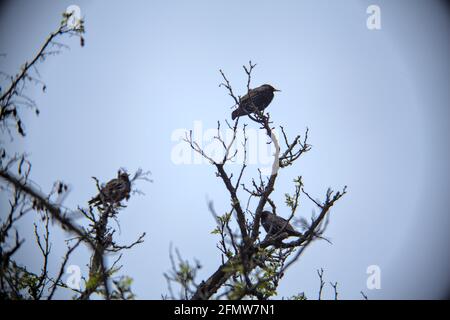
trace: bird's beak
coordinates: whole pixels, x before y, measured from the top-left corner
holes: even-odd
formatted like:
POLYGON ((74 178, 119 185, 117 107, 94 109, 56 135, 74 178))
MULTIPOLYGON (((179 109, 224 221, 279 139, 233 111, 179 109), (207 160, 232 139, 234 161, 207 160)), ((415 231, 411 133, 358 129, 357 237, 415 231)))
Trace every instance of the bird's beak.
POLYGON ((275 89, 272 91, 277 92, 281 92, 281 90, 275 89))

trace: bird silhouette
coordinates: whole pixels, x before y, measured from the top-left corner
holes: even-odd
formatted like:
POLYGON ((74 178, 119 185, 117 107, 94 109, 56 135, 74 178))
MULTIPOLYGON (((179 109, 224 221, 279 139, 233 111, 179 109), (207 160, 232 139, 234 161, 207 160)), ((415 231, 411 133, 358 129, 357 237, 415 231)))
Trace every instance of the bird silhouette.
POLYGON ((262 225, 269 236, 278 235, 285 233, 289 236, 302 237, 302 233, 295 230, 292 226, 287 220, 268 211, 263 211, 261 214, 261 221, 262 225))
POLYGON ((239 104, 237 109, 232 112, 232 118, 233 120, 238 117, 250 114, 256 112, 255 108, 260 111, 263 111, 271 102, 274 96, 274 92, 279 91, 272 86, 268 84, 264 84, 259 87, 250 90, 247 94, 240 98, 239 104))
POLYGON ((118 177, 111 180, 102 188, 97 196, 91 199, 88 203, 91 205, 97 206, 101 204, 117 204, 124 199, 129 199, 130 195, 131 187, 131 183, 129 179, 129 175, 125 172, 118 171, 118 177))

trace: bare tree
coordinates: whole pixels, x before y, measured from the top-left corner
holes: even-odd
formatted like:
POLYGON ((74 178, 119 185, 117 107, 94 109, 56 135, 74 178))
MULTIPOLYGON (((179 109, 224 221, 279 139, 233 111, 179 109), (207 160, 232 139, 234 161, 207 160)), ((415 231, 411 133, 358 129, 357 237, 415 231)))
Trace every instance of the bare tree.
MULTIPOLYGON (((275 148, 270 177, 264 177, 258 168, 259 179, 253 179, 247 186, 242 180, 244 172, 247 168, 247 146, 248 138, 246 132, 247 125, 239 126, 240 117, 231 124, 225 120, 227 127, 233 131, 232 141, 226 142, 220 131, 221 124, 218 122, 216 139, 223 148, 224 156, 219 162, 207 154, 193 138, 192 131, 186 134, 185 140, 193 150, 209 161, 215 169, 217 178, 221 179, 230 197, 230 208, 223 214, 217 213, 211 201, 208 206, 217 223, 217 228, 212 232, 219 235, 218 248, 222 257, 222 264, 206 279, 199 282, 195 278, 199 264, 192 266, 177 254, 178 264, 172 262, 172 271, 166 275, 171 289, 175 282, 182 288, 180 297, 174 296, 172 288, 170 297, 195 300, 227 297, 231 299, 255 298, 263 300, 275 295, 280 281, 288 268, 298 261, 305 249, 316 239, 325 239, 323 235, 328 224, 330 209, 346 192, 346 187, 341 191, 326 190, 324 201, 315 200, 305 189, 301 175, 294 179, 294 194, 285 193, 285 200, 290 213, 283 230, 295 216, 299 205, 300 196, 303 195, 318 208, 319 214, 308 221, 303 217, 299 219, 303 230, 301 236, 294 240, 287 241, 288 234, 282 231, 262 238, 260 231, 262 213, 267 205, 276 215, 278 207, 272 197, 280 170, 292 165, 305 153, 310 151, 311 147, 308 143, 308 128, 302 135, 297 135, 293 140, 289 139, 284 127, 280 126, 285 147, 281 148, 269 114, 258 110, 252 100, 253 112, 247 116, 264 131, 269 141, 275 148), (236 159, 238 149, 234 147, 237 142, 236 136, 241 129, 245 138, 243 144, 244 160, 237 173, 227 172, 226 165, 236 159), (245 201, 239 196, 242 191, 247 196, 245 201), (255 209, 251 209, 252 200, 256 200, 255 209)), ((235 105, 239 106, 241 98, 235 95, 232 87, 224 72, 220 70, 224 82, 220 84, 227 90, 235 105)), ((243 66, 247 79, 247 96, 250 97, 252 74, 255 65, 250 61, 248 66, 243 66)), ((337 296, 337 283, 334 287, 337 296)))
MULTIPOLYGON (((221 123, 218 121, 216 139, 224 150, 223 159, 216 160, 204 151, 189 132, 184 139, 193 150, 209 161, 215 170, 216 176, 222 181, 230 199, 230 208, 217 212, 211 200, 207 206, 217 224, 212 233, 219 236, 217 247, 221 256, 221 265, 204 281, 197 281, 198 272, 202 266, 199 261, 191 263, 183 258, 178 250, 170 250, 171 270, 165 274, 169 287, 169 296, 164 298, 199 299, 225 298, 232 299, 254 298, 264 300, 276 295, 279 284, 288 268, 298 261, 306 248, 316 239, 326 239, 323 235, 328 225, 330 209, 346 192, 346 188, 337 192, 328 188, 323 201, 316 200, 305 189, 302 177, 298 176, 293 181, 293 194, 285 193, 285 201, 290 214, 280 231, 262 236, 261 229, 263 212, 267 206, 276 215, 278 206, 272 198, 280 170, 295 164, 303 154, 311 150, 308 140, 309 130, 290 141, 284 127, 280 126, 281 136, 277 137, 270 114, 259 110, 251 100, 254 112, 248 116, 265 134, 275 150, 270 176, 266 177, 258 169, 258 178, 244 183, 244 173, 247 169, 247 125, 240 126, 238 117, 233 123, 225 122, 233 134, 230 142, 221 135, 221 123), (295 217, 302 195, 318 208, 318 213, 309 219, 295 217), (242 131, 244 138, 243 147, 244 161, 236 173, 228 171, 227 165, 236 159, 239 150, 233 151, 238 143, 237 136, 242 131), (302 232, 292 240, 286 231, 291 221, 300 223, 302 232), (174 284, 180 289, 175 293, 174 284)), ((3 196, 8 199, 8 211, 0 221, 0 299, 53 299, 58 290, 70 290, 76 299, 85 300, 94 296, 107 299, 131 299, 135 297, 131 289, 132 278, 117 275, 121 268, 120 261, 123 251, 131 249, 144 241, 145 233, 139 235, 133 243, 125 245, 117 243, 115 236, 121 211, 126 210, 125 199, 137 192, 134 185, 137 180, 148 180, 148 173, 138 169, 130 179, 130 195, 108 197, 104 191, 115 184, 103 184, 94 177, 98 192, 96 199, 76 208, 68 208, 63 204, 70 192, 67 184, 58 180, 46 194, 30 177, 32 162, 26 154, 10 154, 3 143, 0 147, 0 186, 3 196), (37 221, 34 226, 34 241, 42 259, 39 272, 17 262, 15 257, 26 239, 21 236, 16 225, 23 217, 34 213, 37 221), (68 286, 62 279, 72 254, 82 246, 90 249, 89 274, 81 287, 75 288, 68 286), (50 272, 48 263, 52 250, 52 231, 59 227, 70 235, 66 240, 67 248, 57 272, 50 272), (106 258, 112 254, 117 257, 111 264, 106 258)), ((68 46, 58 41, 65 36, 78 36, 83 47, 84 21, 80 20, 75 24, 69 23, 70 14, 65 13, 57 30, 50 34, 35 56, 25 63, 16 76, 4 75, 9 84, 0 94, 0 130, 9 134, 12 139, 17 135, 24 138, 26 134, 21 116, 23 110, 30 109, 39 114, 36 103, 26 95, 27 84, 41 85, 44 92, 46 87, 37 70, 38 64, 68 46)), ((235 95, 232 87, 224 72, 220 71, 223 78, 222 85, 238 107, 241 98, 235 95)), ((252 75, 255 65, 250 62, 244 69, 247 79, 247 96, 252 100, 250 93, 252 75)), ((321 270, 319 300, 324 285, 321 270)), ((338 299, 337 283, 330 283, 338 299)), ((299 294, 292 298, 304 300, 305 295, 299 294)), ((125 172, 121 168, 119 176, 125 172)))

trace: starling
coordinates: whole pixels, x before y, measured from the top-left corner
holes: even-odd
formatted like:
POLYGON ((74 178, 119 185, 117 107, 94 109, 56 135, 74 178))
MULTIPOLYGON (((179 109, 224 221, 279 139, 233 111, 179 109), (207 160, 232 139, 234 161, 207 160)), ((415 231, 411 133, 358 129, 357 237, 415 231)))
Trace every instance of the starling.
POLYGON ((276 89, 270 85, 264 84, 259 87, 249 90, 249 93, 240 98, 239 104, 237 109, 232 112, 232 119, 234 119, 241 116, 250 114, 254 112, 256 107, 259 111, 263 111, 271 102, 274 96, 274 91, 281 91, 276 89))
POLYGON ((119 171, 117 178, 111 180, 101 189, 99 194, 88 202, 90 206, 91 205, 97 206, 104 203, 116 204, 125 199, 129 200, 131 188, 131 185, 128 174, 124 172, 119 171))
POLYGON ((261 222, 267 234, 271 236, 276 235, 280 235, 286 232, 288 236, 293 236, 300 237, 303 235, 294 229, 290 223, 285 219, 274 214, 268 211, 263 211, 261 214, 261 222))

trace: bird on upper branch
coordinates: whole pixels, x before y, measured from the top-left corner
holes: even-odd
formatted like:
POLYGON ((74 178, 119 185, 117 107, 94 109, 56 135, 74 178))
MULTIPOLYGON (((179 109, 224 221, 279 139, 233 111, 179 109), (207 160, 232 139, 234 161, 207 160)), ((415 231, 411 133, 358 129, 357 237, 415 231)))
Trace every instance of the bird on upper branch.
POLYGON ((235 118, 253 113, 257 110, 262 111, 270 104, 274 96, 274 92, 281 91, 276 89, 272 86, 268 84, 264 84, 259 87, 250 90, 247 94, 240 98, 238 108, 232 112, 232 119, 234 120, 235 118))
POLYGON ((119 169, 118 173, 118 177, 111 180, 102 188, 97 196, 91 199, 88 203, 91 205, 97 206, 101 204, 117 204, 124 199, 129 199, 130 195, 131 187, 131 183, 129 179, 129 175, 125 172, 121 172, 119 169))
POLYGON ((278 235, 285 233, 289 236, 302 237, 302 233, 296 231, 293 227, 287 220, 268 211, 263 211, 261 214, 261 221, 262 225, 269 236, 278 235))

